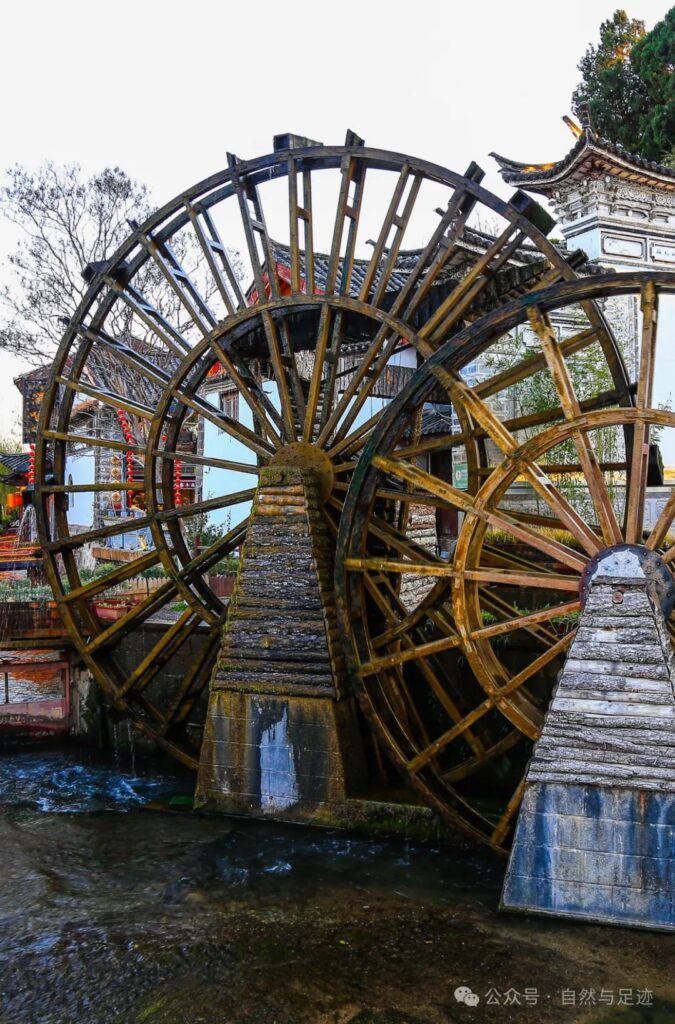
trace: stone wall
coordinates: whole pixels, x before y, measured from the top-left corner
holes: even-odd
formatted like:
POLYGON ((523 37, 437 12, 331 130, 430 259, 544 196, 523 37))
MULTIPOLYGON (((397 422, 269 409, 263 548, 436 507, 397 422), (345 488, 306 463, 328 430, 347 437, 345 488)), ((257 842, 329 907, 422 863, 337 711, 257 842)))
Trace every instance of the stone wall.
POLYGON ((669 633, 651 581, 640 577, 604 578, 592 584, 576 635, 531 760, 502 897, 504 908, 675 930, 675 665, 669 633))
MULTIPOLYGON (((438 543, 435 508, 416 504, 410 506, 407 535, 411 540, 435 554, 437 553, 438 543)), ((407 574, 402 576, 400 594, 400 598, 406 609, 411 610, 417 607, 434 585, 437 580, 433 577, 427 577, 416 574, 407 574)))

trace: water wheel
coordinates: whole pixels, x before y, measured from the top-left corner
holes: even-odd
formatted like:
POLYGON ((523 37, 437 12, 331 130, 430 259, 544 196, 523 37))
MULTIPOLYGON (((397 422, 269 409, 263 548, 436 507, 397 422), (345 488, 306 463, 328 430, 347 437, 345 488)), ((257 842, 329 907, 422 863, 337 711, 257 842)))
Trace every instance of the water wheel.
MULTIPOLYGON (((229 565, 246 535, 260 471, 277 459, 310 467, 320 484, 330 529, 336 535, 344 499, 361 452, 389 401, 407 382, 417 366, 463 326, 506 298, 558 280, 575 280, 575 270, 544 237, 553 222, 521 192, 505 203, 481 187, 482 171, 473 164, 464 176, 412 157, 368 148, 350 132, 345 146, 326 147, 292 136, 277 137, 273 154, 245 162, 229 155, 227 168, 186 190, 141 225, 133 223, 128 239, 108 261, 84 269, 90 286, 59 347, 42 411, 36 458, 36 497, 40 540, 51 585, 77 650, 118 711, 185 764, 196 767, 204 712, 204 693, 219 646, 227 605, 214 581, 215 568, 229 565), (130 581, 144 580, 146 595, 129 595, 130 581), (480 229, 481 217, 491 223, 491 235, 480 229)), ((627 396, 627 380, 617 346, 600 312, 588 307, 615 389, 627 396)))
POLYGON ((368 441, 352 481, 341 521, 336 572, 340 617, 350 643, 351 677, 372 727, 404 775, 453 826, 503 852, 508 847, 531 748, 540 731, 557 674, 573 638, 580 605, 598 555, 626 545, 650 565, 661 586, 673 589, 675 495, 657 492, 657 507, 645 521, 645 492, 657 468, 652 438, 672 453, 675 413, 657 406, 653 393, 656 368, 669 369, 667 352, 657 364, 657 342, 668 344, 667 330, 658 331, 660 296, 675 291, 675 274, 613 274, 554 286, 510 303, 460 332, 422 365, 409 385, 388 407, 368 441), (588 377, 588 358, 598 338, 586 312, 588 299, 610 305, 633 295, 641 322, 629 402, 605 375, 588 377), (461 513, 456 545, 449 558, 411 538, 404 513, 411 506, 461 513), (478 382, 469 383, 465 370, 478 352, 499 354, 515 336, 525 357, 504 368, 503 359, 478 382), (547 399, 536 409, 499 418, 493 403, 501 389, 521 386, 547 399), (445 432, 421 437, 415 428, 421 412, 443 400, 448 426, 445 432), (448 460, 459 447, 466 447, 467 481, 454 487, 448 460), (413 605, 402 600, 405 580, 426 580, 426 593, 413 605))

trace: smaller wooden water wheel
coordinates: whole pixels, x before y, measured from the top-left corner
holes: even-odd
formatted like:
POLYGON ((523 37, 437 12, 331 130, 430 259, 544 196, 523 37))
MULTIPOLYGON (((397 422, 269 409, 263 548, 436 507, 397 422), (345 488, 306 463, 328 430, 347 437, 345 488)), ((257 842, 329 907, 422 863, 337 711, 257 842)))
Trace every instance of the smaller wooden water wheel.
POLYGON ((668 344, 667 331, 659 332, 659 299, 675 290, 674 274, 614 274, 563 284, 523 297, 466 328, 423 364, 403 393, 388 407, 365 448, 348 493, 339 534, 336 574, 340 619, 350 643, 351 677, 374 730, 402 772, 449 823, 500 851, 506 850, 522 793, 523 775, 533 740, 539 735, 556 677, 575 632, 581 597, 600 553, 629 544, 661 580, 671 581, 675 552, 675 495, 662 496, 658 513, 645 527, 645 499, 654 439, 673 453, 675 413, 653 406, 655 368, 670 369, 667 352, 657 364, 657 340, 668 344), (586 300, 621 301, 622 295, 639 298, 641 330, 636 379, 625 398, 606 374, 604 387, 585 371, 585 362, 597 347, 597 333, 584 311, 586 300), (460 514, 459 536, 449 559, 411 537, 407 512, 412 507, 460 514), (496 395, 530 382, 535 393, 549 396, 540 409, 499 418, 493 407, 496 395), (466 488, 453 486, 449 454, 466 449, 466 488), (464 379, 477 353, 501 366, 478 381, 464 379), (413 606, 403 600, 405 580, 426 580, 426 594, 413 606), (419 433, 421 415, 438 416, 441 410, 448 426, 445 432, 419 433), (525 357, 505 369, 499 357, 516 337, 525 357))
MULTIPOLYGON (((489 305, 542 283, 575 278, 575 270, 545 238, 551 219, 521 192, 505 203, 482 188, 476 164, 464 176, 414 157, 367 148, 351 131, 344 146, 327 147, 291 136, 277 137, 274 153, 245 162, 231 155, 226 168, 178 195, 142 225, 133 224, 128 238, 111 259, 84 270, 91 284, 58 350, 42 411, 36 461, 36 498, 40 539, 49 578, 76 649, 117 710, 186 765, 197 766, 206 688, 220 642, 227 607, 211 578, 216 567, 235 554, 246 534, 261 467, 275 460, 313 468, 324 489, 330 526, 336 532, 345 493, 362 449, 388 400, 407 382, 417 364, 489 305), (127 584, 145 578, 147 594, 125 604, 127 584), (493 237, 479 230, 480 214, 495 228, 493 237), (211 518, 209 539, 199 544, 206 516, 211 518)), ((600 312, 591 312, 616 388, 626 388, 620 356, 600 312)))

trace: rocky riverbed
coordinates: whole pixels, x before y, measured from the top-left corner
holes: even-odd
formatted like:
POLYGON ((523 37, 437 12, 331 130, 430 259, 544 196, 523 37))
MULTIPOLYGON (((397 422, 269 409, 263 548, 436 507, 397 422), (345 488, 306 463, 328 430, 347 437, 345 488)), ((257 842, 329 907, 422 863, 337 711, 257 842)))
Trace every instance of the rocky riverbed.
POLYGON ((496 912, 504 866, 487 855, 277 824, 192 815, 186 808, 191 781, 163 768, 143 773, 98 761, 89 754, 67 750, 0 753, 0 1024, 321 1024, 451 1024, 455 1022, 672 1022, 675 1018, 675 936, 511 916, 496 912))

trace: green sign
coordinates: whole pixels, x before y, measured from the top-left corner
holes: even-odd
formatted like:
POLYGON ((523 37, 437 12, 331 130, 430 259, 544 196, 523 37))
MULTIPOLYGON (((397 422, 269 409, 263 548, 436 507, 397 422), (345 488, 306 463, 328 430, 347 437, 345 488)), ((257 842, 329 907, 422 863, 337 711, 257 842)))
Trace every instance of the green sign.
POLYGON ((468 465, 466 462, 462 463, 453 463, 452 473, 453 479, 453 485, 456 489, 460 489, 464 490, 468 489, 468 465))

